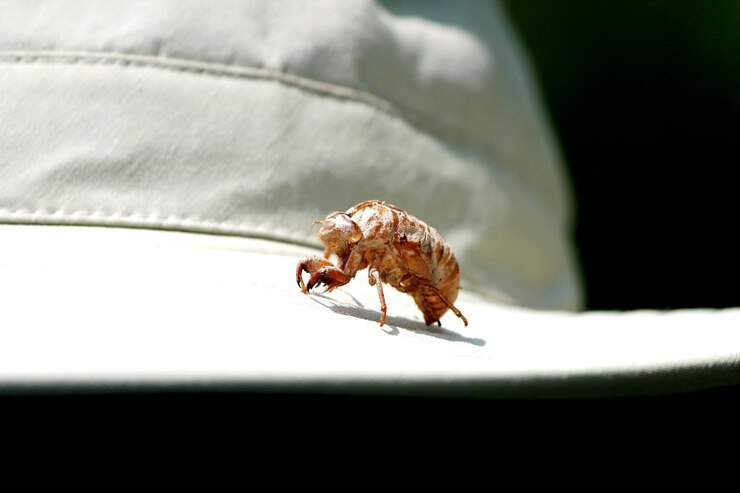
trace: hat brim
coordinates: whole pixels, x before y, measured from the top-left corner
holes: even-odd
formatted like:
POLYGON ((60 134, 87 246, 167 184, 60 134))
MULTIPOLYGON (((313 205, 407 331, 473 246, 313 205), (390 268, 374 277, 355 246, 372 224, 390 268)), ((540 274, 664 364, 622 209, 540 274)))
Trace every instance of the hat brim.
POLYGON ((442 317, 442 326, 426 326, 411 297, 386 287, 388 322, 381 329, 378 295, 362 272, 351 283, 330 293, 304 295, 295 284, 295 267, 302 256, 319 253, 309 248, 266 240, 166 231, 70 226, 6 225, 0 227, 0 298, 4 307, 0 311, 0 391, 8 393, 88 390, 193 389, 239 389, 264 392, 503 397, 577 397, 662 394, 736 384, 740 378, 740 310, 613 313, 574 313, 537 311, 505 304, 463 289, 456 304, 470 322, 467 327, 451 312, 442 317))

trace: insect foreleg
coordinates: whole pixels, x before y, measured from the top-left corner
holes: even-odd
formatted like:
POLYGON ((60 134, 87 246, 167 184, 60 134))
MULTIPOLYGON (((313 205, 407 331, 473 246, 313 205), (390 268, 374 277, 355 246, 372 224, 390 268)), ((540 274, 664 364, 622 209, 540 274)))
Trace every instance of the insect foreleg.
POLYGON ((381 306, 381 313, 380 324, 381 328, 384 324, 386 319, 387 306, 385 301, 383 289, 379 271, 376 268, 372 267, 369 270, 369 281, 370 285, 375 285, 377 288, 379 298, 381 306))
POLYGON ((316 256, 310 256, 302 259, 298 264, 296 270, 296 282, 305 295, 311 287, 310 280, 308 289, 303 280, 302 275, 304 271, 313 275, 315 273, 321 269, 327 267, 334 267, 331 262, 323 258, 316 256))
POLYGON ((312 274, 307 284, 307 290, 309 291, 315 287, 322 285, 325 285, 329 293, 337 287, 347 284, 352 278, 346 274, 339 268, 332 265, 327 267, 324 267, 312 274))

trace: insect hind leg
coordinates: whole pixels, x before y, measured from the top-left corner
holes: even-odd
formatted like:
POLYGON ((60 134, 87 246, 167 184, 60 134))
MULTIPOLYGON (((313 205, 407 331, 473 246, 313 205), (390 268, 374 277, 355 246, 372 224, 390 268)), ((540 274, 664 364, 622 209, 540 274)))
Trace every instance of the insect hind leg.
MULTIPOLYGON (((451 303, 445 299, 440 290, 433 286, 428 286, 427 290, 428 289, 432 291, 444 305, 446 305, 457 317, 461 318, 465 326, 468 326, 468 322, 465 316, 451 303)), ((441 325, 440 320, 436 320, 439 325, 441 325)), ((429 321, 426 322, 429 324, 429 321)))

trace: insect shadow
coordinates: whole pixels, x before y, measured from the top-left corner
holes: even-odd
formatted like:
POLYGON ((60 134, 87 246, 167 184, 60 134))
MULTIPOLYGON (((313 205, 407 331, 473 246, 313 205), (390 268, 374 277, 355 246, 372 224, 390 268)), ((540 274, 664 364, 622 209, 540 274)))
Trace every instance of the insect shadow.
MULTIPOLYGON (((417 333, 447 340, 453 342, 462 342, 478 346, 485 346, 486 340, 479 338, 470 338, 453 331, 437 326, 428 326, 424 323, 406 318, 388 315, 386 319, 386 325, 390 330, 385 327, 382 329, 391 335, 397 335, 400 327, 417 333)), ((357 298, 348 293, 356 305, 350 305, 338 302, 322 294, 314 293, 311 299, 336 313, 372 321, 377 323, 380 317, 380 312, 377 310, 366 308, 357 298)))

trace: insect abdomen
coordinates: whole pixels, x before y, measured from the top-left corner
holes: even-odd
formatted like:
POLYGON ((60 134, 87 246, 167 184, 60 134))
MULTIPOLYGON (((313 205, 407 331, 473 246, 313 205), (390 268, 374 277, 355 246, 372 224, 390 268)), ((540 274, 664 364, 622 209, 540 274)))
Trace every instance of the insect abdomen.
POLYGON ((459 268, 451 248, 436 230, 414 216, 401 209, 386 203, 375 201, 369 201, 358 205, 348 211, 363 230, 363 241, 367 247, 383 251, 379 269, 385 281, 397 289, 413 296, 417 305, 423 313, 427 325, 436 322, 457 298, 459 281, 459 268))

